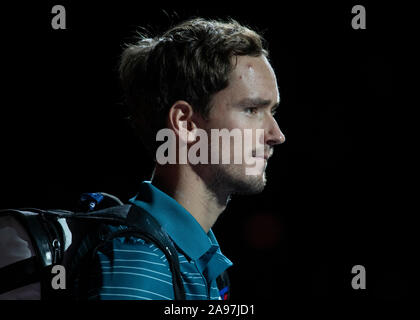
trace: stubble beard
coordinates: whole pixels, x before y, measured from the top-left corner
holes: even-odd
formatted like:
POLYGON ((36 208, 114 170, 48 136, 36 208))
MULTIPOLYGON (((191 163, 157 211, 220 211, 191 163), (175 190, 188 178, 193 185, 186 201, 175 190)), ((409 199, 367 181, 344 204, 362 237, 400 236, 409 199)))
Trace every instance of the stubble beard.
POLYGON ((218 165, 214 165, 212 169, 212 177, 209 188, 216 192, 223 192, 231 194, 248 195, 261 193, 266 185, 266 178, 265 169, 260 175, 245 175, 245 168, 243 165, 227 164, 222 164, 218 165))

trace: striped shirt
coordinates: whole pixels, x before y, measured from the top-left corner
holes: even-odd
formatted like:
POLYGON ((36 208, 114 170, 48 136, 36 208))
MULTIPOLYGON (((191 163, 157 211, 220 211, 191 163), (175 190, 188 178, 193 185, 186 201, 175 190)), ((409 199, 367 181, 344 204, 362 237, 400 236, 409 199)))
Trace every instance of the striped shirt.
MULTIPOLYGON (((179 258, 181 274, 185 289, 187 300, 221 300, 220 292, 215 279, 232 264, 222 253, 212 230, 206 233, 192 215, 175 200, 152 185, 148 180, 141 184, 139 192, 130 202, 142 208, 151 214, 163 227, 175 245, 179 258)), ((98 251, 96 260, 98 264, 93 275, 96 279, 95 283, 99 283, 102 285, 92 287, 89 292, 89 299, 114 300, 174 300, 174 295, 171 270, 165 254, 151 242, 132 237, 124 238, 115 238, 98 251)))

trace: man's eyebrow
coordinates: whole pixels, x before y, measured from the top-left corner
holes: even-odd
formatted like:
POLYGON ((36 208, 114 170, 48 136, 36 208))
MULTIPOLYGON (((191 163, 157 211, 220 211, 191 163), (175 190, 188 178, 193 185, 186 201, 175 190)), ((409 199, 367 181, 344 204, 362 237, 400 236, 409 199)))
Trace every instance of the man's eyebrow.
MULTIPOLYGON (((270 100, 259 98, 245 98, 237 103, 238 106, 260 107, 266 107, 272 104, 272 101, 270 100)), ((278 102, 274 104, 272 108, 272 111, 275 111, 279 106, 279 102, 278 102)))

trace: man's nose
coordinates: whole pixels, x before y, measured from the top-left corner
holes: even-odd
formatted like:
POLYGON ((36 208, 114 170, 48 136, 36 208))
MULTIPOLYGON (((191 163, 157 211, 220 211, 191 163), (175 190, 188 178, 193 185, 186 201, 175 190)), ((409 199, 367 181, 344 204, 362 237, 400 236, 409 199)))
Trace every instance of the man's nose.
POLYGON ((265 132, 265 144, 272 146, 284 143, 286 139, 284 134, 282 132, 277 122, 274 118, 271 118, 268 123, 267 128, 265 132))

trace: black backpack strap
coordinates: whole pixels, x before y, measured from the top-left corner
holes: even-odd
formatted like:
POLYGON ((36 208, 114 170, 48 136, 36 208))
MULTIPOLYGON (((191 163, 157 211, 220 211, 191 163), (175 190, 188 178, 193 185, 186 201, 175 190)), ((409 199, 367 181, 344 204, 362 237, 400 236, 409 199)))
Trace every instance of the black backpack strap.
POLYGON ((31 257, 23 260, 21 260, 6 266, 0 268, 0 294, 34 283, 40 280, 41 274, 38 262, 35 255, 31 257))
POLYGON ((135 227, 135 229, 140 230, 143 235, 142 238, 149 240, 154 244, 164 253, 169 264, 172 275, 172 280, 175 300, 186 300, 185 288, 184 287, 180 270, 180 265, 177 252, 172 241, 155 218, 143 209, 135 205, 132 205, 128 213, 126 220, 126 225, 130 227, 135 227))

